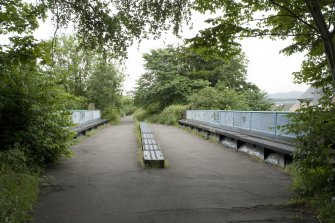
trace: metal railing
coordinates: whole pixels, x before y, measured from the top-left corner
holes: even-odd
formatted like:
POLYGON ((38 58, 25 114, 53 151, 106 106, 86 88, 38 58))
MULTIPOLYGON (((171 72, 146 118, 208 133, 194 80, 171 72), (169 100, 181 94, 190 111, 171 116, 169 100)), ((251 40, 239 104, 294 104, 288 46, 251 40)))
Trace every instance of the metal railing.
POLYGON ((252 131, 258 133, 274 135, 288 137, 295 137, 295 134, 289 134, 282 128, 279 126, 283 126, 289 123, 290 121, 287 115, 290 114, 294 114, 294 112, 279 112, 257 111, 234 111, 212 110, 186 110, 186 119, 189 120, 197 121, 213 126, 220 128, 227 128, 239 130, 243 130, 252 131))
POLYGON ((72 122, 75 124, 83 124, 91 121, 96 120, 101 118, 101 115, 100 110, 72 110, 72 122))

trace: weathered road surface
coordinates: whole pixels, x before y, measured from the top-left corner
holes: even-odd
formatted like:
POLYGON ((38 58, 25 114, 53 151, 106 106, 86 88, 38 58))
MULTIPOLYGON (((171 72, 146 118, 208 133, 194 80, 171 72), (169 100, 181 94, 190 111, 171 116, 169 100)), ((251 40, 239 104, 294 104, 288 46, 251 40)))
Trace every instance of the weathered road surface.
POLYGON ((122 120, 120 125, 106 128, 79 144, 73 147, 75 158, 60 163, 50 168, 47 174, 54 176, 55 180, 53 185, 42 189, 40 200, 36 208, 33 222, 46 223, 68 223, 151 222, 218 222, 222 223, 271 222, 285 223, 298 222, 318 222, 307 213, 288 205, 290 195, 288 189, 290 182, 289 178, 277 168, 255 160, 243 154, 229 150, 218 144, 213 144, 174 127, 158 125, 150 125, 157 136, 157 140, 161 145, 165 157, 169 162, 169 167, 165 169, 142 169, 138 160, 133 121, 129 116, 122 120))

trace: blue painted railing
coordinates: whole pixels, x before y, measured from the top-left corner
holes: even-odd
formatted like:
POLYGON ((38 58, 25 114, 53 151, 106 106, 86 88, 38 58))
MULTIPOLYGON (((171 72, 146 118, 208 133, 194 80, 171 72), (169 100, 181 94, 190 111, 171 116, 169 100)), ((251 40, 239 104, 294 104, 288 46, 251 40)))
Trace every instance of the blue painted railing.
POLYGON ((280 126, 284 126, 290 122, 287 114, 294 114, 294 112, 279 112, 257 111, 235 111, 213 110, 186 110, 186 119, 192 121, 196 121, 201 122, 208 125, 220 128, 227 128, 239 130, 245 130, 254 132, 258 133, 274 135, 288 137, 295 137, 295 135, 287 133, 284 129, 280 128, 280 126))

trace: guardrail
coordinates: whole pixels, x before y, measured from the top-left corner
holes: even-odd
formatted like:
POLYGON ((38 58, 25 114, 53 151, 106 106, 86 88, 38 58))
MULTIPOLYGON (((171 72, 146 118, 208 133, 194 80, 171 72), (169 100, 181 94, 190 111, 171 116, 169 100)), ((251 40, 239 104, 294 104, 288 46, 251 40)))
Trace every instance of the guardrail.
POLYGON ((283 126, 289 123, 290 121, 288 117, 289 114, 296 114, 293 112, 278 112, 256 111, 234 111, 212 110, 186 110, 186 119, 189 120, 198 121, 215 127, 222 128, 227 128, 239 130, 245 130, 264 134, 281 136, 293 138, 296 136, 293 134, 289 134, 279 126, 283 126))
POLYGON ((72 110, 72 122, 75 124, 79 124, 79 125, 87 123, 91 121, 96 120, 101 118, 101 115, 100 110, 72 110))

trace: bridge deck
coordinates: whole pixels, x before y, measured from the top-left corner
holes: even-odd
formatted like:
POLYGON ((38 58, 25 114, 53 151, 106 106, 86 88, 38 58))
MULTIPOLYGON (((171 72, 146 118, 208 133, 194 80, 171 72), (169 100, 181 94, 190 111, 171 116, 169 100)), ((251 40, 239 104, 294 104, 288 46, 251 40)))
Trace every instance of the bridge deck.
POLYGON ((142 169, 137 156, 137 145, 134 130, 134 123, 130 117, 123 118, 120 125, 107 127, 73 147, 75 158, 52 165, 46 174, 55 177, 52 185, 43 187, 36 210, 33 222, 53 223, 96 222, 106 223, 111 222, 220 222, 224 223, 233 222, 275 222, 279 223, 308 222, 319 222, 299 208, 288 205, 290 194, 288 190, 291 181, 287 175, 274 166, 266 165, 240 153, 226 149, 221 144, 214 144, 174 127, 159 125, 149 125, 159 143, 164 149, 164 156, 169 162, 168 168, 160 169, 142 169))

